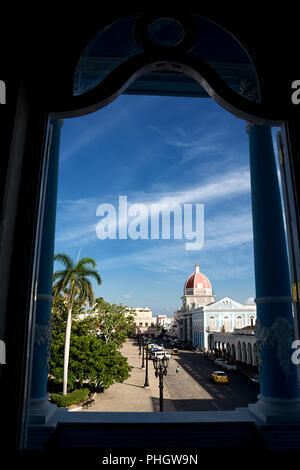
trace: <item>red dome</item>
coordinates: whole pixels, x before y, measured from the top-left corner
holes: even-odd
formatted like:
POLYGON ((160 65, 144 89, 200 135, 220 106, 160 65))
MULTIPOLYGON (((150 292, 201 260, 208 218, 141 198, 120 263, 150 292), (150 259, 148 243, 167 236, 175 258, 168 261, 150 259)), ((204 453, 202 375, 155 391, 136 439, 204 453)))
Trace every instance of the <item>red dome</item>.
POLYGON ((194 273, 190 275, 185 284, 185 289, 194 289, 201 288, 212 289, 210 282, 206 276, 199 271, 199 267, 198 263, 195 267, 195 271, 194 273))

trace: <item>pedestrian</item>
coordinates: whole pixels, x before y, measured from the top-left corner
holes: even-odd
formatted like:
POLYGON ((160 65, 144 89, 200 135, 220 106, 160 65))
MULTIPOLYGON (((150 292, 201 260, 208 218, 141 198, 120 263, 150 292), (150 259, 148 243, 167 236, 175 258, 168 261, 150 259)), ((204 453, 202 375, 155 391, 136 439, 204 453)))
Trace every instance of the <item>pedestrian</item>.
POLYGON ((179 366, 177 366, 176 369, 176 376, 179 376, 179 366))

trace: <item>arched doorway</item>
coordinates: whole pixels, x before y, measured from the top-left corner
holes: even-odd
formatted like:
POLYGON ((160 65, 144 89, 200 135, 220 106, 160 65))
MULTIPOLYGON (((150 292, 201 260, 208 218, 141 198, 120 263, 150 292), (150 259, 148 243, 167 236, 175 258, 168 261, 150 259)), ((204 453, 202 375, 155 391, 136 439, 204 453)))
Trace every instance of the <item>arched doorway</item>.
POLYGON ((244 341, 242 344, 242 362, 245 364, 247 364, 247 349, 246 344, 244 341))
POLYGON ((228 316, 225 316, 223 322, 224 320, 223 327, 224 325, 224 330, 225 332, 229 330, 230 328, 230 320, 228 316))
POLYGON ((236 349, 235 344, 232 344, 232 357, 233 361, 237 360, 236 351, 236 349))
POLYGON ((242 342, 238 341, 237 348, 237 360, 241 362, 242 362, 242 350, 241 343, 242 342))
POLYGON ((247 364, 251 366, 253 365, 253 360, 252 347, 251 343, 248 343, 247 348, 247 364))

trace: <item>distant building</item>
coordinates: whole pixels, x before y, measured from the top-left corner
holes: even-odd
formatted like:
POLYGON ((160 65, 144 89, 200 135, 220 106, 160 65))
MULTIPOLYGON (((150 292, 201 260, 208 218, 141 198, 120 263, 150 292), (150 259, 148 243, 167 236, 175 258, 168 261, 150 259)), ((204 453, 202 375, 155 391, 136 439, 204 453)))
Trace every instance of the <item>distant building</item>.
POLYGON ((240 329, 249 326, 254 326, 256 321, 256 305, 243 305, 227 297, 215 302, 210 281, 206 276, 200 272, 199 265, 195 265, 195 272, 190 275, 184 285, 184 293, 182 297, 182 307, 175 312, 175 317, 178 323, 177 337, 183 341, 188 342, 205 350, 211 349, 209 336, 214 332, 232 332, 236 329, 240 329))
POLYGON ((215 295, 212 294, 212 287, 209 280, 205 275, 200 272, 199 264, 196 264, 195 268, 195 272, 190 275, 185 283, 183 296, 181 297, 182 303, 182 309, 197 308, 210 303, 214 302, 215 295))
POLYGON ((175 320, 165 315, 157 315, 156 320, 156 325, 159 326, 160 326, 166 330, 168 330, 169 331, 173 322, 175 320))
POLYGON ((223 356, 229 359, 240 362, 248 366, 258 367, 258 358, 256 341, 256 337, 254 331, 254 327, 250 325, 239 329, 236 329, 232 332, 213 332, 210 336, 209 346, 211 350, 218 351, 223 356))
POLYGON ((168 336, 171 336, 175 338, 177 337, 177 321, 174 317, 171 324, 170 327, 170 328, 168 332, 168 336))
POLYGON ((135 307, 130 309, 130 313, 134 315, 134 320, 135 334, 144 333, 151 335, 157 335, 157 330, 156 319, 153 315, 151 310, 148 307, 144 308, 139 307, 135 307))

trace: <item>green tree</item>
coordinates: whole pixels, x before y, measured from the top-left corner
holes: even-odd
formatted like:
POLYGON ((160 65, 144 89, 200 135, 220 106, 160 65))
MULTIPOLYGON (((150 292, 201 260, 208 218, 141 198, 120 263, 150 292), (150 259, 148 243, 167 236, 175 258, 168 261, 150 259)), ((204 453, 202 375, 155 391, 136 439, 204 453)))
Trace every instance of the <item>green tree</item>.
MULTIPOLYGON (((52 302, 51 314, 52 316, 52 327, 55 331, 58 328, 66 330, 66 322, 68 314, 67 303, 67 294, 57 293, 52 302)), ((79 299, 75 298, 73 305, 72 314, 72 318, 76 318, 78 315, 86 313, 84 307, 80 303, 79 299)))
POLYGON ((65 269, 56 271, 53 276, 53 291, 54 297, 62 293, 65 295, 65 302, 67 313, 64 348, 64 361, 63 384, 63 395, 67 394, 68 373, 68 369, 70 349, 70 343, 72 320, 72 314, 75 302, 78 302, 81 306, 87 301, 91 306, 94 301, 94 293, 92 285, 89 279, 91 277, 95 279, 99 286, 102 282, 99 273, 95 270, 96 262, 91 258, 84 258, 80 259, 75 263, 71 257, 66 254, 61 253, 54 256, 54 260, 59 261, 64 265, 65 269))
MULTIPOLYGON (((72 325, 72 334, 70 340, 69 370, 68 373, 68 386, 72 390, 87 383, 88 382, 90 386, 101 381, 104 390, 115 382, 122 382, 129 377, 131 368, 128 363, 126 358, 124 358, 113 343, 106 343, 100 339, 91 331, 91 319, 75 320, 72 325)), ((54 383, 59 384, 63 382, 64 332, 66 320, 64 322, 56 321, 53 322, 52 343, 49 372, 53 379, 54 383)), ((59 312, 55 311, 53 316, 60 315, 59 312)))
POLYGON ((125 342, 128 337, 133 331, 134 315, 131 314, 125 306, 121 305, 111 304, 107 302, 101 297, 95 299, 95 303, 91 312, 93 315, 93 328, 98 330, 103 340, 107 343, 113 343, 119 347, 125 342))

